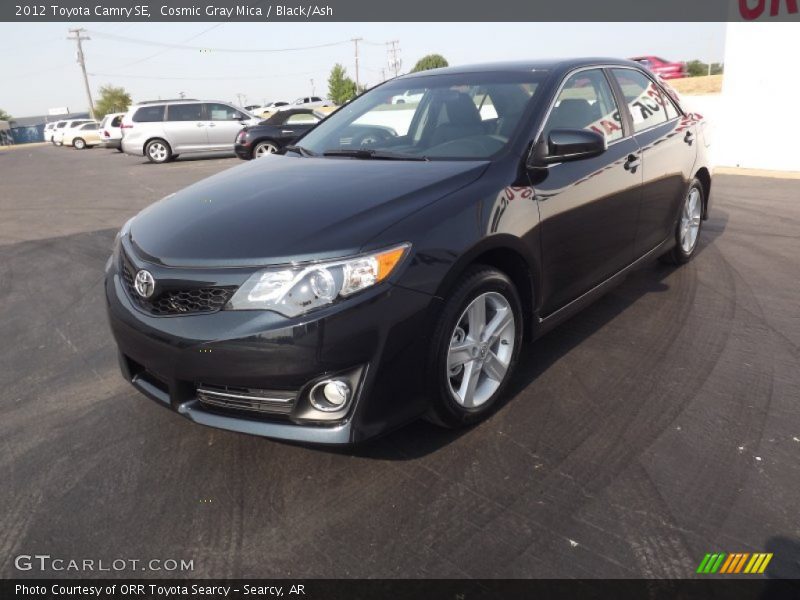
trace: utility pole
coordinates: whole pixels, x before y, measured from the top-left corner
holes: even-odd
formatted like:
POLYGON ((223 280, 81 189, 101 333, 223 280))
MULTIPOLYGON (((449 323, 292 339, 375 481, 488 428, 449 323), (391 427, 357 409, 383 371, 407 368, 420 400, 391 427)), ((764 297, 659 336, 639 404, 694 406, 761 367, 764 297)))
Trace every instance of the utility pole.
POLYGON ((82 41, 90 40, 91 38, 87 36, 81 36, 85 29, 81 28, 74 29, 69 29, 69 33, 75 36, 66 38, 77 42, 77 61, 81 68, 87 97, 89 104, 89 113, 92 120, 95 120, 95 114, 85 63, 85 59, 82 47, 82 41))
POLYGON ((359 67, 358 42, 363 40, 363 38, 354 38, 350 41, 354 41, 355 51, 355 81, 357 88, 357 93, 360 93, 359 67))
POLYGON ((238 106, 244 106, 246 98, 246 95, 245 95, 241 93, 237 93, 238 106))
POLYGON ((399 40, 392 40, 387 42, 387 46, 392 46, 388 49, 389 57, 389 68, 393 70, 396 78, 399 74, 399 71, 403 61, 399 57, 399 47, 398 49, 399 40))
POLYGON ((386 82, 386 70, 385 68, 381 68, 381 71, 382 81, 386 82))
POLYGON ((311 87, 311 95, 314 96, 315 96, 315 90, 314 79, 312 78, 310 79, 311 87))

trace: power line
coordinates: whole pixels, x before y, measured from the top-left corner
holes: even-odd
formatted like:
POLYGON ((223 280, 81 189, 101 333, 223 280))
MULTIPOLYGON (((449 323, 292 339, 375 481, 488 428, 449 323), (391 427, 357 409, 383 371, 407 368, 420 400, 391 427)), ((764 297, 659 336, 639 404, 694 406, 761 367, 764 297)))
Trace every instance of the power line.
MULTIPOLYGON (((166 48, 153 54, 124 65, 117 67, 120 69, 124 69, 141 63, 161 55, 173 49, 171 48, 166 48)), ((181 43, 185 43, 193 40, 226 23, 218 23, 182 41, 181 43)))
POLYGON ((186 80, 190 81, 199 80, 243 80, 247 79, 260 80, 284 77, 288 77, 312 75, 317 75, 322 72, 326 72, 329 67, 324 67, 313 71, 309 71, 300 73, 296 72, 280 74, 273 74, 261 76, 246 75, 240 76, 229 76, 225 75, 215 76, 188 77, 176 76, 127 75, 116 73, 88 73, 94 77, 108 77, 120 79, 142 79, 165 80, 186 80))
POLYGON ((85 63, 85 59, 82 47, 82 41, 87 41, 91 39, 87 36, 85 37, 82 35, 86 30, 82 28, 78 28, 74 29, 69 29, 71 36, 66 39, 76 41, 77 47, 77 61, 82 69, 84 83, 88 101, 89 103, 89 112, 92 120, 95 120, 95 116, 93 103, 85 63))
POLYGON ((89 31, 95 36, 127 43, 155 46, 173 49, 199 51, 205 51, 225 53, 265 53, 299 51, 329 47, 351 43, 352 40, 345 40, 316 45, 296 47, 280 48, 216 48, 201 46, 193 46, 182 44, 176 44, 140 39, 93 31, 89 31))

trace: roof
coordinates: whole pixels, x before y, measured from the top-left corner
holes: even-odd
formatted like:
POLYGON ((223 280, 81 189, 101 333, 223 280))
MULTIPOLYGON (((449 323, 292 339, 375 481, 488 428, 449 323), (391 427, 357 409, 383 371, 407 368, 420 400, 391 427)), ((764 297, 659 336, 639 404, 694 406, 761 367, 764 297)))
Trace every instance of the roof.
POLYGON ((583 66, 606 64, 625 66, 640 66, 629 60, 625 59, 602 57, 582 57, 580 58, 548 59, 520 61, 512 61, 476 64, 448 67, 407 74, 402 78, 443 74, 461 74, 483 72, 503 72, 558 71, 564 71, 583 66))

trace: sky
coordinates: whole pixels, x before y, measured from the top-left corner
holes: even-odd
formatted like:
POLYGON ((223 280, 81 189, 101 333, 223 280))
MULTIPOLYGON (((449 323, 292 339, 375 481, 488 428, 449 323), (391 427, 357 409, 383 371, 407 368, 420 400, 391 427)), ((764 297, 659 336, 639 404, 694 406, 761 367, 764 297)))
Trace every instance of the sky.
POLYGON ((2 59, 0 86, 0 107, 15 117, 46 114, 49 108, 68 107, 72 112, 87 111, 88 103, 76 59, 75 43, 66 39, 70 27, 85 27, 91 40, 83 43, 91 90, 97 100, 97 89, 106 83, 124 87, 135 101, 177 97, 181 92, 190 98, 224 100, 256 105, 267 100, 290 100, 313 93, 325 96, 330 68, 339 61, 354 76, 354 44, 348 40, 358 37, 365 39, 359 44, 361 84, 374 85, 382 80, 381 68, 389 73, 386 41, 397 40, 403 73, 427 53, 441 53, 452 66, 494 61, 583 56, 628 57, 638 55, 655 55, 671 60, 723 61, 726 23, 207 23, 4 23, 0 24, 0 55, 2 59), (152 44, 163 43, 204 47, 206 51, 170 48, 152 44), (273 49, 324 46, 302 50, 266 52, 273 49))

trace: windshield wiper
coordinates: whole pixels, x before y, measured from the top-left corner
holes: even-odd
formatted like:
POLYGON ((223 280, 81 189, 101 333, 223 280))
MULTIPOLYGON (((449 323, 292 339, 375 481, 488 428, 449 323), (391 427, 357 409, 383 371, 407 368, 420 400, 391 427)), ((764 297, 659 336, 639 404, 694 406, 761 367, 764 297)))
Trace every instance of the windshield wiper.
POLYGON ((317 156, 317 154, 301 146, 297 145, 286 145, 284 148, 285 151, 290 151, 299 154, 304 157, 310 157, 317 156))
POLYGON ((407 154, 388 152, 377 150, 360 148, 362 149, 330 149, 323 152, 323 156, 336 156, 351 157, 361 159, 390 160, 425 161, 429 160, 426 156, 422 156, 407 154))

